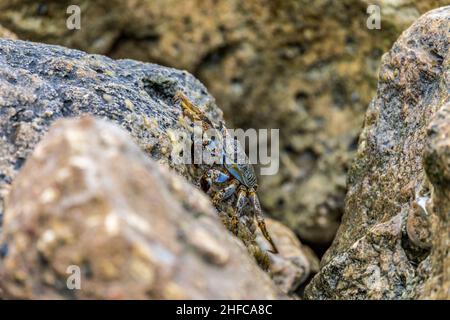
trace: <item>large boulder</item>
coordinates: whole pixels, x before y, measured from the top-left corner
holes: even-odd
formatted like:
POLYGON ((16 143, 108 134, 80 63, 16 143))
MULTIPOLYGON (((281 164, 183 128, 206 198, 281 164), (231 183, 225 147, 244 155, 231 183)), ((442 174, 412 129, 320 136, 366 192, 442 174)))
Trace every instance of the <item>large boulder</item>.
POLYGON ((283 297, 274 284, 247 253, 245 247, 225 229, 207 196, 182 178, 149 158, 135 145, 127 132, 103 120, 97 120, 91 117, 67 119, 57 121, 36 148, 15 180, 7 198, 4 230, 0 240, 7 248, 0 259, 0 298, 55 299, 272 299, 283 297))
POLYGON ((321 269, 306 289, 307 297, 311 299, 387 299, 432 298, 450 299, 449 211, 449 167, 450 159, 448 134, 450 126, 450 28, 450 7, 444 7, 425 14, 407 29, 383 58, 379 76, 378 91, 366 114, 364 129, 360 137, 357 154, 349 173, 348 183, 349 187, 342 223, 332 246, 323 257, 321 269))
POLYGON ((278 175, 261 177, 260 195, 263 207, 275 217, 281 219, 303 239, 318 246, 327 246, 334 237, 343 211, 346 173, 355 150, 366 108, 376 89, 376 75, 381 55, 388 50, 399 34, 424 12, 448 4, 448 0, 417 0, 399 1, 377 0, 293 0, 283 1, 199 0, 173 0, 161 1, 127 0, 77 1, 81 9, 81 30, 69 30, 66 26, 66 8, 74 2, 68 0, 37 3, 26 0, 4 0, 0 6, 0 22, 18 34, 20 38, 43 42, 60 44, 94 53, 106 54, 116 58, 132 58, 188 70, 201 80, 217 99, 230 125, 243 128, 280 128, 281 165, 278 175), (379 5, 381 9, 381 29, 370 30, 366 26, 368 5, 379 5))

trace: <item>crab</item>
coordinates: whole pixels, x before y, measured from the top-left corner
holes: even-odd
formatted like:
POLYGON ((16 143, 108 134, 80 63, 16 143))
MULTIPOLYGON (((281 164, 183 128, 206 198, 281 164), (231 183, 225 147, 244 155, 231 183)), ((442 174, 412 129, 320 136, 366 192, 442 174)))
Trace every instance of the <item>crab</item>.
POLYGON ((211 195, 213 204, 217 207, 220 203, 229 199, 234 195, 237 199, 231 220, 231 230, 236 236, 238 232, 238 224, 253 225, 255 218, 258 226, 264 237, 272 247, 271 253, 278 253, 278 250, 267 229, 257 192, 258 185, 256 175, 252 166, 238 144, 234 144, 232 151, 227 147, 227 141, 230 141, 230 136, 222 121, 220 121, 218 126, 213 124, 209 118, 179 90, 174 97, 174 101, 180 104, 183 112, 183 116, 188 117, 192 123, 196 122, 201 123, 203 131, 212 129, 217 130, 221 133, 222 139, 211 139, 203 143, 203 147, 211 151, 218 149, 220 164, 207 170, 200 179, 200 185, 204 192, 209 193, 213 186, 218 185, 223 186, 220 190, 211 195), (234 156, 237 152, 245 157, 245 161, 234 161, 234 156), (249 203, 250 205, 250 210, 244 210, 249 203))

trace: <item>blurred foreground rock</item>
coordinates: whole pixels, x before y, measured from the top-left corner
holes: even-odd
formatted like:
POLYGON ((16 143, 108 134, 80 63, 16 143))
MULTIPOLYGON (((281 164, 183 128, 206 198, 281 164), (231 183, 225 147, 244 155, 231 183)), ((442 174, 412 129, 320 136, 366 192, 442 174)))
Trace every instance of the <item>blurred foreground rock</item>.
POLYGON ((321 269, 306 289, 307 297, 313 299, 406 299, 414 298, 433 299, 450 299, 450 224, 450 189, 450 142, 449 138, 450 122, 450 6, 428 12, 402 34, 391 50, 384 56, 379 76, 378 91, 367 112, 363 131, 360 137, 357 155, 349 174, 349 188, 342 224, 332 246, 321 261, 321 269))
POLYGON ((132 141, 126 132, 106 122, 88 116, 77 120, 60 120, 51 127, 50 131, 39 144, 14 182, 7 200, 5 224, 1 242, 8 245, 7 253, 0 265, 0 290, 4 290, 2 298, 61 299, 65 298, 130 299, 272 299, 283 297, 267 275, 258 268, 241 243, 225 229, 207 197, 186 181, 148 158, 132 141), (69 290, 66 285, 69 266, 79 266, 81 273, 81 290, 69 290))
POLYGON ((243 128, 280 128, 281 165, 278 175, 261 177, 260 195, 263 207, 276 218, 282 220, 306 241, 314 244, 327 246, 334 237, 343 211, 347 169, 355 151, 366 108, 376 89, 376 76, 381 55, 389 49, 401 32, 426 11, 448 4, 448 0, 289 0, 277 1, 255 0, 176 0, 154 1, 141 0, 53 1, 3 0, 0 6, 0 22, 15 32, 23 39, 60 44, 118 58, 132 58, 188 70, 201 80, 217 99, 231 126, 243 128), (68 30, 66 26, 66 8, 73 4, 79 4, 82 12, 80 30, 68 30), (381 29, 370 30, 366 26, 368 5, 379 5, 381 10, 381 29))

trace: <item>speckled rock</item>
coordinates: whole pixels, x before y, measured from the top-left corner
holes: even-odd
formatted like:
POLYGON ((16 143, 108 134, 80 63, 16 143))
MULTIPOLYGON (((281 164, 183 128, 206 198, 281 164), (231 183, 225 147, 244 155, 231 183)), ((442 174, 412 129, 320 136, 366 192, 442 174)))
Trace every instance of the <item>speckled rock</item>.
MULTIPOLYGON (((410 237, 415 241, 417 247, 424 249, 432 249, 427 271, 427 276, 424 280, 423 286, 423 290, 418 291, 418 297, 425 299, 433 299, 450 300, 450 210, 450 192, 449 188, 450 174, 450 139, 450 102, 448 98, 434 117, 427 131, 429 144, 426 145, 424 156, 424 164, 427 176, 432 185, 431 192, 431 198, 428 205, 429 210, 432 216, 424 218, 422 215, 417 223, 412 223, 413 228, 409 231, 418 236, 414 237, 410 237)), ((447 71, 447 89, 450 78, 447 71)), ((448 64, 448 54, 447 56, 447 66, 448 64)))
MULTIPOLYGON (((221 112, 202 84, 187 72, 131 60, 113 60, 103 56, 87 54, 83 52, 60 47, 27 42, 0 39, 0 212, 2 212, 3 200, 13 179, 35 146, 52 122, 62 117, 71 117, 83 114, 88 114, 108 119, 118 124, 129 132, 135 141, 144 152, 157 161, 172 168, 195 185, 199 184, 199 177, 211 166, 205 165, 196 166, 177 162, 172 156, 182 147, 176 133, 183 132, 190 135, 192 128, 187 126, 180 107, 174 100, 175 93, 180 90, 194 103, 198 105, 213 122, 221 119, 221 112)), ((263 268, 267 269, 268 255, 256 244, 254 230, 242 225, 239 235, 263 268)), ((220 213, 225 225, 229 225, 232 198, 221 206, 220 213)))
POLYGON ((0 265, 0 286, 3 298, 58 299, 271 299, 283 297, 274 284, 247 253, 243 244, 229 233, 222 224, 207 196, 182 178, 150 159, 133 143, 127 132, 103 120, 96 120, 90 116, 79 119, 66 119, 56 122, 31 155, 15 180, 6 202, 5 222, 1 242, 7 244, 8 250, 0 265), (69 290, 66 284, 70 275, 69 266, 78 266, 80 271, 80 290, 69 290))
POLYGON ((349 189, 342 223, 335 240, 321 262, 321 269, 306 289, 306 296, 311 299, 388 299, 433 298, 450 299, 449 238, 449 200, 448 180, 450 111, 450 6, 432 11, 423 16, 404 32, 383 59, 379 75, 378 91, 367 112, 363 131, 361 135, 357 154, 349 173, 349 189))
POLYGON ((281 166, 278 175, 261 177, 260 195, 263 207, 277 219, 281 219, 305 240, 316 245, 327 246, 333 238, 340 222, 346 190, 346 171, 354 154, 367 105, 375 92, 377 70, 381 56, 413 21, 428 10, 447 4, 449 0, 404 0, 400 1, 370 0, 290 0, 276 1, 256 0, 252 1, 232 0, 170 0, 162 1, 128 0, 77 1, 82 9, 81 30, 71 31, 65 27, 67 6, 73 2, 68 0, 36 3, 25 0, 4 0, 0 6, 0 22, 18 34, 21 38, 59 44, 122 58, 132 58, 188 70, 201 80, 217 99, 231 126, 246 128, 280 128, 281 166), (380 4, 382 16, 381 30, 370 30, 366 28, 368 4, 380 4))

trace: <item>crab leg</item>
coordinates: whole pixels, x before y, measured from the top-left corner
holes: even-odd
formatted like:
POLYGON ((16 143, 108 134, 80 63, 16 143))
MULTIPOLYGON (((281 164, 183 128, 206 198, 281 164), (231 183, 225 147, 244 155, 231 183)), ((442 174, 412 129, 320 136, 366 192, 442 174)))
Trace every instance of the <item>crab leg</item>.
POLYGON ((203 128, 205 131, 209 129, 214 127, 212 123, 198 107, 191 103, 187 97, 180 91, 177 91, 177 92, 174 97, 175 101, 180 103, 181 106, 183 111, 183 115, 188 117, 192 121, 198 121, 202 122, 203 128))
POLYGON ((278 250, 267 230, 266 225, 264 219, 262 215, 262 211, 260 203, 255 191, 251 190, 249 193, 249 197, 251 204, 254 209, 254 213, 259 227, 266 240, 271 244, 273 253, 278 253, 278 250))
POLYGON ((236 204, 236 213, 234 217, 233 216, 232 225, 233 231, 236 235, 237 233, 238 227, 238 223, 243 217, 243 210, 247 202, 247 193, 244 187, 240 187, 238 192, 236 204))

